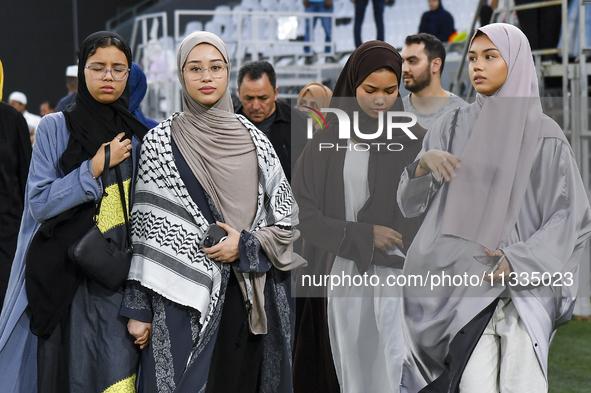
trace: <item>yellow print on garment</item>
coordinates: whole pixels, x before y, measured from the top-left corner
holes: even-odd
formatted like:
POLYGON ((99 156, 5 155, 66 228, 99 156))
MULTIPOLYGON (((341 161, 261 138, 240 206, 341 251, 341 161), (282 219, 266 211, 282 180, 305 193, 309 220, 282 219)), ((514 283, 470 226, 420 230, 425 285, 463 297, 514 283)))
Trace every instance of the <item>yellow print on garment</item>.
POLYGON ((114 384, 102 392, 105 393, 136 393, 135 386, 136 378, 136 374, 132 374, 134 375, 114 384))
MULTIPOLYGON (((118 184, 116 183, 106 188, 107 195, 103 197, 101 204, 97 225, 101 233, 106 233, 111 229, 125 223, 122 206, 118 184)), ((131 179, 123 180, 123 185, 128 216, 129 214, 129 195, 131 179)))

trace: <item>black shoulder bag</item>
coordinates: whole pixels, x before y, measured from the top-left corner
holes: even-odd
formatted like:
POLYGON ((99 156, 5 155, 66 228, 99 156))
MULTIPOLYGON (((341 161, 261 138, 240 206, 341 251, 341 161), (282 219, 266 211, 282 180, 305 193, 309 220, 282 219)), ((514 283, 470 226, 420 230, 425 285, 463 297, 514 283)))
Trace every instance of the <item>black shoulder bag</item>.
POLYGON ((103 172, 101 176, 103 188, 103 194, 98 202, 95 217, 95 225, 80 238, 80 240, 71 245, 68 250, 68 256, 74 262, 92 279, 101 283, 113 290, 118 290, 126 280, 129 272, 133 249, 131 241, 131 227, 129 222, 125 200, 125 196, 121 172, 119 166, 115 168, 127 233, 126 239, 125 250, 121 251, 118 244, 114 240, 106 238, 96 224, 98 218, 103 197, 107 195, 106 188, 110 164, 110 146, 105 144, 105 162, 103 172))

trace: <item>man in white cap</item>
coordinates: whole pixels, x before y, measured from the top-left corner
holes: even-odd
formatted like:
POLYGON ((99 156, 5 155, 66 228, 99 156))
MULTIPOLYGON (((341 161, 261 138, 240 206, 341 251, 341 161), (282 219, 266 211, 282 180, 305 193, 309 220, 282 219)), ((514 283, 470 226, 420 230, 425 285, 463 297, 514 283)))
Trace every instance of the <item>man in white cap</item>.
POLYGON ((24 117, 27 123, 30 133, 31 145, 34 141, 35 133, 36 129, 42 117, 31 113, 26 110, 27 98, 25 94, 16 90, 15 92, 11 93, 9 97, 9 104, 18 110, 24 117))
POLYGON ((56 108, 56 112, 62 111, 68 106, 75 103, 75 98, 78 86, 78 77, 77 79, 78 65, 71 65, 67 67, 66 72, 67 82, 66 86, 68 89, 68 95, 62 98, 58 103, 56 108))

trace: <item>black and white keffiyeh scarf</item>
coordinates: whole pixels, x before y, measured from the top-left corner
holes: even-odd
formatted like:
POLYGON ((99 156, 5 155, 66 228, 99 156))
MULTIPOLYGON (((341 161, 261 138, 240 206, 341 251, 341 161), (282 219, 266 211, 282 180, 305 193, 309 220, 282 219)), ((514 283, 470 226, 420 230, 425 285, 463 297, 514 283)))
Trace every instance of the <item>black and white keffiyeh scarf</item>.
MULTIPOLYGON (((171 122, 180 114, 176 113, 149 132, 143 141, 135 193, 135 202, 131 214, 134 251, 128 279, 138 281, 144 286, 174 302, 198 310, 202 333, 204 331, 215 309, 218 305, 222 280, 220 263, 209 259, 199 245, 209 223, 191 198, 174 161, 171 142, 171 122)), ((248 130, 255 144, 259 173, 257 209, 250 231, 261 240, 261 245, 275 267, 281 270, 290 270, 306 263, 301 257, 291 253, 291 243, 299 233, 293 227, 298 224, 298 208, 287 180, 272 146, 265 136, 242 116, 236 115, 248 130), (273 245, 269 246, 269 233, 261 237, 260 233, 268 232, 272 228, 271 233, 282 232, 273 245)), ((264 314, 264 304, 261 304, 265 273, 243 273, 243 290, 252 306, 250 321, 252 333, 266 333, 266 318, 264 314)))

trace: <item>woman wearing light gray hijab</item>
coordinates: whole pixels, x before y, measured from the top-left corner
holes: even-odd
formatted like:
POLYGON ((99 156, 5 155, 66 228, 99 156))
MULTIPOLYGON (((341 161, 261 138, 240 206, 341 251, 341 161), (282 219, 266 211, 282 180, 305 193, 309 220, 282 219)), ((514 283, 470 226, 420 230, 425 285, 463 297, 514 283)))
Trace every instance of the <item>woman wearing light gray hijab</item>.
POLYGON ((225 44, 214 33, 198 32, 190 35, 181 43, 178 54, 178 74, 183 96, 183 112, 174 114, 147 134, 141 152, 135 203, 132 212, 134 253, 121 314, 129 318, 128 328, 142 351, 142 368, 140 384, 146 392, 291 392, 291 312, 289 302, 289 271, 306 262, 291 252, 292 243, 298 236, 297 206, 276 154, 266 137, 242 116, 234 114, 228 89, 229 57, 225 44), (225 240, 211 247, 200 245, 208 227, 215 222, 229 234, 225 240))
POLYGON ((425 219, 407 255, 404 274, 421 276, 424 286, 405 287, 405 335, 407 347, 402 383, 402 392, 547 392, 547 363, 549 347, 556 328, 570 320, 577 292, 579 262, 591 230, 591 212, 588 199, 571 149, 560 127, 542 112, 535 70, 528 40, 518 28, 505 24, 492 24, 479 29, 472 39, 469 54, 469 74, 478 95, 475 103, 468 107, 446 113, 429 130, 417 160, 403 172, 397 198, 403 214, 408 217, 425 213, 425 219))

